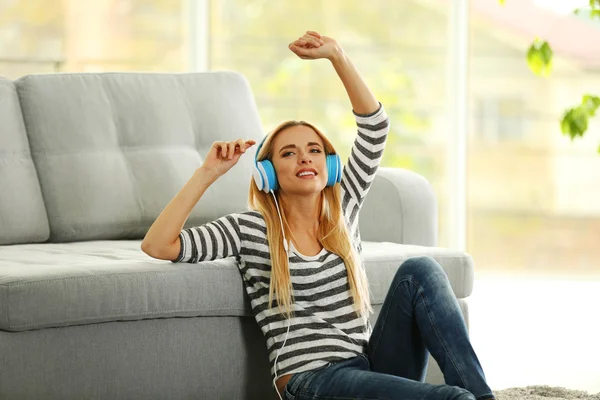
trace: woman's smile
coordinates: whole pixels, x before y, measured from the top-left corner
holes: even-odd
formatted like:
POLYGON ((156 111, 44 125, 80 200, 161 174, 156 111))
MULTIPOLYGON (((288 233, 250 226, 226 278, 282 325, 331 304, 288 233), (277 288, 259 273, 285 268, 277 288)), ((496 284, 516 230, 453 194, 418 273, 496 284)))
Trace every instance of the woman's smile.
POLYGON ((316 175, 311 174, 308 174, 304 175, 298 176, 298 178, 303 179, 312 179, 316 177, 316 175))

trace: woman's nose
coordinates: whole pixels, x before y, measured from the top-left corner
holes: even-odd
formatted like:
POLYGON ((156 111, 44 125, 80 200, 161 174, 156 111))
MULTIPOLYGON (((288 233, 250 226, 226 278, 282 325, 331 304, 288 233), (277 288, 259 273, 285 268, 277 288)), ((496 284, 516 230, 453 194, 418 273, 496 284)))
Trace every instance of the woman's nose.
POLYGON ((308 163, 312 162, 312 160, 310 156, 306 153, 303 153, 299 158, 301 163, 308 163))

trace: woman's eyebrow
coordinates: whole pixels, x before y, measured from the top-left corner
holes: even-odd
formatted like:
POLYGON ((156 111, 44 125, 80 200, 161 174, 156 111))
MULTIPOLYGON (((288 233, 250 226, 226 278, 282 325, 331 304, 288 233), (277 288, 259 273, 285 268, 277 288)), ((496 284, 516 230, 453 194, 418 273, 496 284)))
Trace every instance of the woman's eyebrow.
MULTIPOLYGON (((296 148, 298 147, 294 144, 290 144, 285 146, 284 146, 280 149, 279 153, 280 152, 287 148, 296 148)), ((315 142, 309 142, 306 147, 316 145, 320 147, 322 147, 319 143, 315 142)))

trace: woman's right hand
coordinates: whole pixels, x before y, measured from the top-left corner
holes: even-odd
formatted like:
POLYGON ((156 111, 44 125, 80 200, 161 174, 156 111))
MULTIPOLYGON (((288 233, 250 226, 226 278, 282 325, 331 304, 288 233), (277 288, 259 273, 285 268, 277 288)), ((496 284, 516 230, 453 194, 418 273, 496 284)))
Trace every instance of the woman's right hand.
POLYGON ((217 178, 224 174, 236 164, 243 153, 249 148, 257 142, 253 140, 249 140, 237 139, 239 140, 229 142, 219 141, 213 143, 201 168, 208 172, 217 178))

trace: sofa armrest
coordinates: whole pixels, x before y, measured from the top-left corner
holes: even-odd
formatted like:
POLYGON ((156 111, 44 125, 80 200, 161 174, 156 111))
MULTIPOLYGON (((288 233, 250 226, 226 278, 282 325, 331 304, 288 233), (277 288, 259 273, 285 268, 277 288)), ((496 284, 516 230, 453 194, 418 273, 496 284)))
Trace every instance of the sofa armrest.
POLYGON ((373 304, 382 304, 399 266, 409 258, 428 256, 438 262, 448 277, 451 286, 455 295, 459 299, 469 297, 472 293, 474 282, 474 261, 471 255, 463 251, 449 248, 399 244, 387 242, 374 242, 362 241, 363 247, 363 256, 369 283, 373 304))
POLYGON ((379 167, 371 187, 363 203, 359 216, 359 227, 361 240, 376 242, 390 242, 402 244, 412 244, 426 246, 437 246, 438 236, 438 216, 436 196, 432 186, 423 176, 408 170, 399 168, 379 167))

